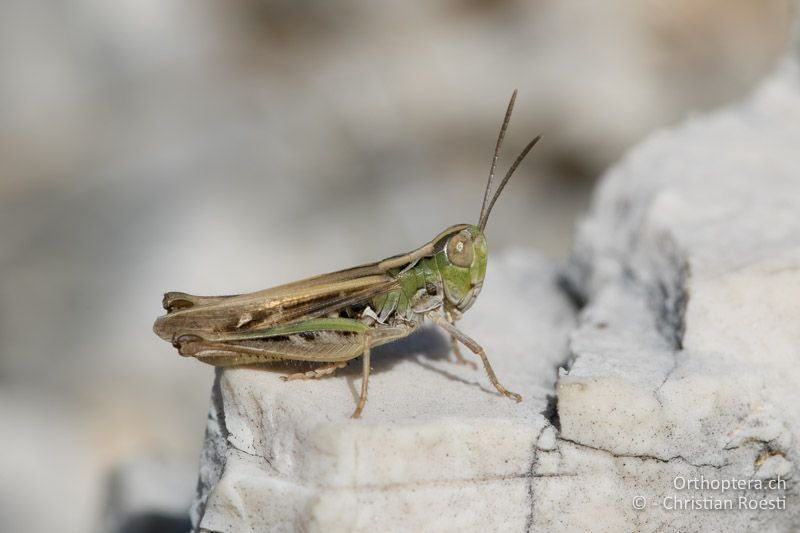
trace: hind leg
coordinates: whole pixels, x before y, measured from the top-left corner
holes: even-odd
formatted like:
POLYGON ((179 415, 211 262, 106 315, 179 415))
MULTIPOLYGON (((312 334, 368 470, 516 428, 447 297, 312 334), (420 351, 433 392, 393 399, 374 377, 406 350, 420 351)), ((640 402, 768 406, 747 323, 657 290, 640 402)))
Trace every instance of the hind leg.
POLYGON ((347 366, 347 362, 339 362, 321 367, 305 372, 297 373, 281 376, 282 381, 318 379, 324 376, 333 374, 336 370, 347 366))

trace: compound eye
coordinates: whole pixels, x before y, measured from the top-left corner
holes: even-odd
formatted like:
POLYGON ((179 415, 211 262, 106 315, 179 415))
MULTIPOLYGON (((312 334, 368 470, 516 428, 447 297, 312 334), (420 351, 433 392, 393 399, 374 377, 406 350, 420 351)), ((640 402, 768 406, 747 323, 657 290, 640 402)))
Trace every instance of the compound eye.
POLYGON ((474 253, 472 238, 468 234, 460 233, 450 238, 446 247, 446 254, 449 261, 456 266, 461 267, 471 267, 473 261, 474 253))

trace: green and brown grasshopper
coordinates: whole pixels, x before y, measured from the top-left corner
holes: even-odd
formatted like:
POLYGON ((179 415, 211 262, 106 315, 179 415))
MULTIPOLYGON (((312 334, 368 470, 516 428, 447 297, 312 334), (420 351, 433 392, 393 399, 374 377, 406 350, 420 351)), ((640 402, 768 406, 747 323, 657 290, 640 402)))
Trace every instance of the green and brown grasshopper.
POLYGON ((345 366, 352 359, 362 355, 363 376, 360 395, 352 418, 360 417, 367 398, 371 348, 408 336, 427 318, 449 333, 453 351, 459 363, 475 365, 465 360, 458 350, 459 341, 480 357, 490 380, 499 393, 520 402, 523 397, 506 389, 497 379, 485 352, 479 344, 455 327, 454 323, 475 301, 482 287, 487 265, 487 246, 484 229, 495 202, 517 167, 540 137, 533 139, 515 160, 490 199, 490 193, 499 153, 516 99, 515 90, 508 106, 497 140, 478 224, 459 224, 446 229, 429 242, 413 251, 377 262, 322 275, 249 294, 205 297, 178 292, 166 293, 162 302, 167 314, 156 319, 154 330, 158 336, 172 343, 182 356, 191 356, 215 366, 249 365, 289 360, 323 364, 314 370, 283 376, 284 380, 319 378, 345 366))

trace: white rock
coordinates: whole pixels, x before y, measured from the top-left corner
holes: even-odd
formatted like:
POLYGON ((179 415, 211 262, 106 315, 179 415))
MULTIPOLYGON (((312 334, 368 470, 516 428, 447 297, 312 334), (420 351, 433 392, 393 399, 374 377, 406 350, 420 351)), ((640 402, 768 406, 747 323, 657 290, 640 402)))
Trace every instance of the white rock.
POLYGON ((557 383, 561 452, 573 447, 577 455, 565 455, 558 471, 575 471, 577 484, 604 482, 580 500, 567 491, 534 491, 562 514, 534 514, 534 525, 547 530, 566 530, 565 524, 597 509, 593 529, 649 531, 667 526, 671 530, 797 530, 800 525, 796 486, 790 484, 783 490, 752 490, 726 493, 712 490, 676 490, 675 477, 719 479, 796 479, 798 457, 800 356, 800 157, 800 86, 796 64, 788 62, 748 102, 690 122, 678 129, 658 134, 629 154, 604 180, 596 196, 592 213, 581 225, 570 272, 571 285, 588 303, 570 340, 575 362, 557 383), (735 509, 716 513, 670 509, 675 500, 705 496, 714 501, 731 500, 735 509), (739 510, 739 495, 756 501, 785 498, 786 510, 739 510), (645 510, 632 511, 633 496, 648 498, 645 510), (581 460, 590 455, 612 461, 587 467, 581 460), (603 488, 612 479, 613 489, 603 488))

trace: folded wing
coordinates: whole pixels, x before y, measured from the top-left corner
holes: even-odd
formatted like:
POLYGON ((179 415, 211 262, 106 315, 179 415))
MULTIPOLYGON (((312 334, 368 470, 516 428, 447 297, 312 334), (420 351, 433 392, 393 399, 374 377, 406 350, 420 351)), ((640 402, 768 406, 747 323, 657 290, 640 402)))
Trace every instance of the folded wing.
POLYGON ((350 306, 366 305, 374 297, 397 286, 395 279, 379 262, 310 278, 252 293, 238 295, 209 297, 174 292, 165 294, 164 303, 167 314, 156 319, 154 330, 160 337, 171 342, 181 335, 196 335, 208 340, 223 340, 228 332, 245 333, 250 331, 263 330, 278 325, 328 316, 350 306))

